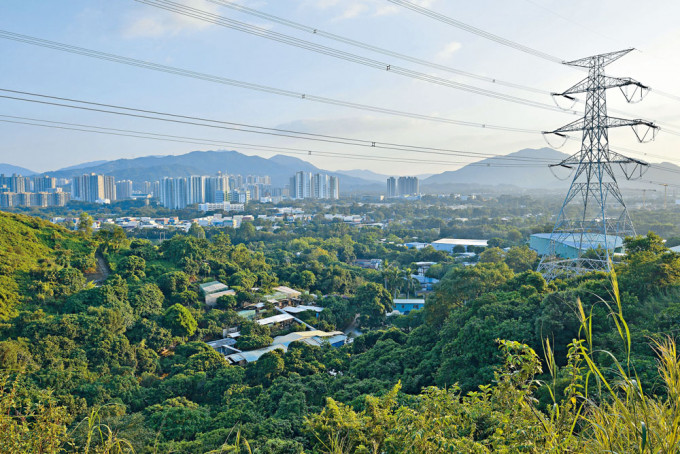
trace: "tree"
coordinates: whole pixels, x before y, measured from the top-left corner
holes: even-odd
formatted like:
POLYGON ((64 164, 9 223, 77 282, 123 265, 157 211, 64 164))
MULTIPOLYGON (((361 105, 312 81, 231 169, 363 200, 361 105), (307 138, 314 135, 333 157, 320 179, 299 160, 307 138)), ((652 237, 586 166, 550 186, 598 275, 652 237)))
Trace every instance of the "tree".
POLYGON ((393 311, 393 301, 392 297, 386 289, 380 284, 369 282, 359 287, 354 298, 354 304, 359 310, 359 322, 361 326, 372 327, 377 327, 384 323, 385 319, 387 313, 393 311))
POLYGON ((505 263, 516 273, 518 273, 534 269, 538 257, 537 253, 526 246, 514 246, 505 254, 505 263))
POLYGON ((224 310, 234 309, 238 305, 238 301, 234 295, 223 295, 218 297, 216 301, 216 308, 224 310))
POLYGON ((193 335, 197 328, 198 324, 189 310, 185 307, 179 304, 175 304, 166 310, 164 316, 165 326, 169 328, 175 336, 186 337, 193 335))
POLYGON ((485 250, 480 254, 479 261, 481 263, 499 263, 504 261, 506 254, 503 250, 498 247, 490 247, 485 250))
POLYGON ((87 236, 91 236, 92 234, 93 219, 87 212, 82 212, 79 217, 78 230, 82 235, 87 236))
POLYGON ((265 384, 271 383, 272 380, 283 372, 285 365, 282 352, 278 350, 273 350, 262 355, 247 371, 247 374, 255 379, 258 383, 265 384))
POLYGON ((136 256, 132 255, 127 257, 120 261, 118 272, 126 278, 136 279, 140 279, 145 277, 145 272, 146 262, 143 258, 136 256))
POLYGON ((147 283, 138 288, 133 297, 131 302, 135 314, 142 317, 148 317, 158 315, 162 312, 162 309, 164 298, 163 294, 157 285, 152 283, 147 283))
POLYGON ((313 272, 307 270, 303 270, 298 276, 297 282, 301 287, 305 289, 309 289, 315 285, 316 281, 316 277, 313 272))
POLYGON ((195 222, 193 222, 190 227, 187 233, 191 236, 196 238, 203 239, 205 238, 205 230, 200 225, 195 222))
POLYGON ((164 274, 158 279, 159 286, 166 296, 169 296, 174 293, 187 290, 190 281, 188 276, 183 272, 179 271, 173 271, 164 274))
POLYGON ((639 235, 635 237, 629 237, 625 239, 624 244, 625 249, 629 257, 631 257, 641 252, 648 252, 654 254, 659 254, 668 250, 666 247, 662 238, 651 231, 645 236, 639 235))
POLYGON ((236 273, 231 276, 229 282, 230 286, 234 286, 239 287, 245 290, 249 290, 254 286, 257 281, 257 276, 251 272, 246 270, 243 270, 236 273))
POLYGON ((479 263, 478 265, 451 269, 441 281, 434 296, 427 299, 425 307, 427 322, 439 326, 443 323, 453 308, 461 306, 466 302, 492 290, 503 284, 514 275, 511 269, 504 263, 479 263))

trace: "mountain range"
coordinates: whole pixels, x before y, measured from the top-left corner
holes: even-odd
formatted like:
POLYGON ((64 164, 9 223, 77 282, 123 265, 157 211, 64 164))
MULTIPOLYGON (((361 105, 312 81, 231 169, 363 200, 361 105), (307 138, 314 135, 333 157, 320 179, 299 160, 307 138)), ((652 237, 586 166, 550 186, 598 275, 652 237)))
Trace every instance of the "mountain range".
MULTIPOLYGON (((138 158, 88 162, 44 173, 50 176, 68 178, 86 173, 96 173, 114 176, 117 180, 152 181, 166 177, 184 177, 192 175, 214 175, 218 172, 247 175, 270 175, 273 186, 284 186, 297 171, 322 172, 341 177, 341 193, 355 192, 372 193, 385 192, 385 182, 388 176, 368 170, 325 171, 299 158, 281 155, 265 158, 243 154, 236 151, 196 151, 180 155, 150 156, 138 158)), ((420 190, 425 193, 462 192, 471 192, 483 190, 511 191, 540 189, 566 190, 573 175, 573 170, 557 167, 549 168, 547 163, 558 163, 569 155, 549 148, 525 149, 507 155, 488 158, 465 166, 459 169, 429 176, 421 174, 420 190)), ((630 182, 620 178, 622 189, 659 188, 649 181, 669 182, 674 173, 680 173, 680 167, 670 163, 660 163, 649 169, 641 178, 630 182)), ((30 175, 37 174, 31 170, 7 164, 0 164, 0 173, 30 175)))
POLYGON ((26 168, 4 163, 0 163, 0 174, 11 175, 16 174, 26 176, 33 175, 37 173, 26 168))

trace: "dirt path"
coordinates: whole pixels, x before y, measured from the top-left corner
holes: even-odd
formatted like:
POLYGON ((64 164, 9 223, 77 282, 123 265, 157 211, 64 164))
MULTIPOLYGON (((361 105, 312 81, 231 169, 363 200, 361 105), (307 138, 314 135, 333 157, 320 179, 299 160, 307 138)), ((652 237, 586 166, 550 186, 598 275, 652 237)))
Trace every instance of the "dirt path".
POLYGON ((99 284, 108 278, 110 270, 104 258, 100 252, 96 252, 95 257, 97 266, 97 270, 95 273, 87 274, 86 276, 87 280, 99 284))

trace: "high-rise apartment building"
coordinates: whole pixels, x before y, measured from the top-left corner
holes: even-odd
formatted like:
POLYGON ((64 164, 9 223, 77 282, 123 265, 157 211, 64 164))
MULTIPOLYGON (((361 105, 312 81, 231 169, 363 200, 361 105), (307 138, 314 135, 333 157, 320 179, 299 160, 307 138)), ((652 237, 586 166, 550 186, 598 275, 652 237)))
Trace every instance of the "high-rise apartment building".
POLYGON ((188 187, 189 195, 188 204, 196 204, 205 202, 205 193, 206 183, 207 177, 203 176, 190 176, 188 179, 188 187))
POLYGON ((390 176, 387 180, 387 197, 389 198, 393 198, 398 197, 397 186, 397 182, 396 178, 390 176))
POLYGON ((133 186, 133 182, 130 180, 124 180, 116 182, 116 200, 124 200, 132 198, 133 186))
POLYGON ((338 200, 340 198, 339 193, 340 195, 339 188, 339 177, 335 176, 330 176, 329 179, 329 198, 334 200, 338 200))
POLYGON ((226 175, 219 175, 212 177, 207 177, 205 185, 205 202, 209 203, 213 203, 218 202, 217 198, 223 199, 224 201, 225 193, 228 194, 229 190, 229 177, 226 175))
POLYGON ((399 196, 412 196, 420 194, 419 187, 419 182, 418 178, 414 176, 408 177, 403 176, 398 178, 397 185, 397 192, 399 196))
POLYGON ((295 175, 291 182, 292 184, 292 190, 291 198, 296 199, 303 199, 312 197, 312 174, 308 172, 300 171, 295 174, 295 175))
POLYGON ((93 203, 107 199, 110 201, 115 200, 115 182, 114 178, 109 176, 99 175, 92 173, 74 177, 71 183, 71 196, 73 200, 84 201, 93 203))
POLYGON ((313 175, 312 180, 312 197, 319 199, 325 199, 329 198, 329 176, 325 174, 320 174, 318 173, 313 175))
POLYGON ((290 180, 290 184, 288 188, 288 197, 292 199, 306 199, 310 198, 323 199, 339 199, 339 177, 331 176, 322 173, 312 174, 308 172, 299 171, 290 180))
POLYGON ((188 183, 186 178, 173 178, 165 177, 160 184, 160 201, 162 206, 171 209, 182 209, 186 207, 188 203, 189 197, 188 183))
POLYGON ((56 187, 56 179, 52 177, 46 176, 40 177, 33 177, 32 179, 33 185, 32 190, 37 193, 40 192, 52 192, 56 187))
POLYGON ((4 187, 6 191, 17 193, 22 193, 30 191, 31 187, 30 184, 30 180, 28 177, 24 177, 20 175, 15 174, 8 176, 1 174, 0 177, 0 188, 4 187))

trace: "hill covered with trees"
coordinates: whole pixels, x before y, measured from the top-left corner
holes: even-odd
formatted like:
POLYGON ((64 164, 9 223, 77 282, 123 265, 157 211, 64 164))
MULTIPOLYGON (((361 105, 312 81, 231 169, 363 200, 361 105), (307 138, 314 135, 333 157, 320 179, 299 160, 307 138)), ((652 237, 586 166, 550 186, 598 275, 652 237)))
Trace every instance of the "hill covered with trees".
POLYGON ((93 234, 84 215, 76 233, 27 216, 0 213, 0 365, 0 446, 10 446, 10 452, 251 452, 255 453, 504 452, 676 452, 678 448, 680 369, 672 341, 680 320, 680 255, 668 251, 660 238, 653 234, 627 240, 628 256, 616 266, 616 277, 599 273, 549 284, 533 271, 536 257, 522 245, 522 232, 506 240, 511 249, 488 248, 475 266, 465 266, 453 257, 430 248, 414 251, 398 245, 408 238, 433 236, 430 227, 358 228, 319 219, 307 225, 293 223, 277 230, 245 224, 239 229, 193 229, 161 243, 126 236, 120 229, 108 225, 93 234), (205 342, 221 338, 225 327, 237 326, 241 333, 237 346, 267 346, 275 332, 238 316, 237 309, 262 299, 278 284, 308 292, 303 298, 324 308, 315 324, 323 330, 344 330, 353 324, 364 333, 341 348, 292 343, 286 351, 274 350, 245 366, 233 365, 205 342), (387 317, 394 295, 410 292, 406 271, 419 261, 438 262, 430 271, 441 280, 421 311, 387 317), (215 280, 228 284, 236 293, 210 308, 201 301, 198 284, 215 280), (364 269, 355 265, 356 258, 384 259, 383 270, 364 269), (106 262, 111 274, 97 281, 97 257, 106 262))

